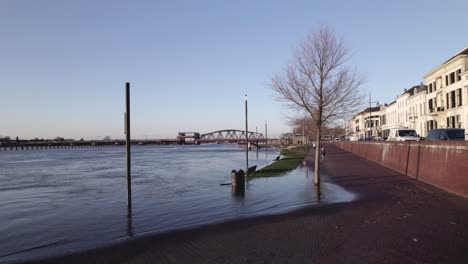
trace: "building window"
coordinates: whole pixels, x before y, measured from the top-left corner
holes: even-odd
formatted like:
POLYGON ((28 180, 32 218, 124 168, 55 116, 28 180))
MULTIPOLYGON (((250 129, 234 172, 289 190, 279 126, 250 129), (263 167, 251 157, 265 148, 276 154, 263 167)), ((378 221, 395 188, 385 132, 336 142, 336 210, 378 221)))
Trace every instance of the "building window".
POLYGON ((432 91, 432 83, 430 83, 428 87, 429 91, 430 94, 432 91))
POLYGON ((446 78, 445 77, 446 81, 446 86, 448 86, 449 81, 448 80, 449 76, 448 75, 445 76, 446 78))
POLYGON ((431 121, 427 121, 427 129, 429 130, 438 128, 437 127, 437 122, 434 120, 429 120, 431 121))
POLYGON ((457 94, 457 106, 462 106, 462 90, 461 88, 456 90, 457 94))
POLYGON ((456 73, 457 79, 457 81, 461 81, 461 69, 460 69, 458 70, 457 71, 457 75, 456 73))
POLYGON ((461 117, 462 116, 458 115, 456 117, 456 126, 457 128, 461 128, 461 117))
POLYGON ((451 108, 455 108, 456 106, 455 95, 455 91, 451 91, 453 92, 450 92, 451 102, 451 108))
POLYGON ((449 101, 449 93, 447 93, 446 96, 446 104, 447 102, 446 106, 448 110, 450 106, 449 101))

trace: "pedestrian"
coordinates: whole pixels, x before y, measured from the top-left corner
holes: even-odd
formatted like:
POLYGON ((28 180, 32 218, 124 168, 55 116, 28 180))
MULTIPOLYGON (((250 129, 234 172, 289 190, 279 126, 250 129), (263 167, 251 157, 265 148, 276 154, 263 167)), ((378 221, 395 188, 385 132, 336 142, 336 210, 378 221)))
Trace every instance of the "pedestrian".
POLYGON ((322 145, 321 149, 321 153, 322 161, 324 160, 326 154, 326 150, 322 145))
POLYGON ((313 144, 313 148, 315 151, 316 148, 315 141, 313 144))

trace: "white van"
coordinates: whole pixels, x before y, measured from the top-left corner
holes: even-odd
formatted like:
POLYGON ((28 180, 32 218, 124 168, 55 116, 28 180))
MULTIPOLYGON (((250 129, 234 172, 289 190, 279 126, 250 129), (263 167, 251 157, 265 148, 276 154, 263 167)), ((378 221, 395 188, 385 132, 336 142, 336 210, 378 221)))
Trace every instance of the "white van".
POLYGON ((419 137, 414 129, 391 129, 388 137, 387 141, 419 141, 420 139, 420 137, 419 137))

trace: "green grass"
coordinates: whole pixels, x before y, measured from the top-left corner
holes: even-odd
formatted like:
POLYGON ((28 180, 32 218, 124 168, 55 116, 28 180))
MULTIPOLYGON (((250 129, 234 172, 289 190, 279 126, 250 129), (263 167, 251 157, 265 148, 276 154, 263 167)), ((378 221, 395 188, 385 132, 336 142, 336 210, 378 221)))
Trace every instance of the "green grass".
POLYGON ((281 176, 288 172, 293 170, 301 164, 305 157, 306 151, 305 153, 306 148, 305 146, 301 146, 293 149, 284 149, 280 151, 281 155, 285 156, 285 157, 257 171, 253 174, 249 176, 249 178, 272 177, 281 176))

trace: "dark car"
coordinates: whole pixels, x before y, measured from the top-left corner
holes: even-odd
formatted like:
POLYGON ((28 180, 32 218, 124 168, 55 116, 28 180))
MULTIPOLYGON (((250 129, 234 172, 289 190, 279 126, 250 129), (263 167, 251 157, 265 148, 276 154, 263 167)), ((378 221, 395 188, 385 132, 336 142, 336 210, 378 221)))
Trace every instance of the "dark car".
POLYGON ((465 140, 465 129, 457 128, 449 128, 447 129, 434 129, 429 131, 428 136, 424 139, 429 141, 448 140, 465 140))

